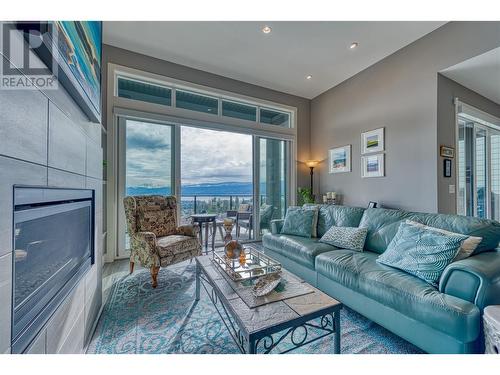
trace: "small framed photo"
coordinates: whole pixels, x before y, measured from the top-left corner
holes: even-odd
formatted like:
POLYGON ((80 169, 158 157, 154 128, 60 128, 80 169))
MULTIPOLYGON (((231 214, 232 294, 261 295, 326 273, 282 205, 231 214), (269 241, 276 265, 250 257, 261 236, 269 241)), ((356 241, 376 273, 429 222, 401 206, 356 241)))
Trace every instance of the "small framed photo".
POLYGON ((384 128, 381 128, 366 132, 361 134, 361 144, 362 154, 364 154, 384 151, 384 128))
POLYGON ((452 176, 452 160, 450 159, 444 159, 443 164, 443 175, 448 178, 452 176))
POLYGON ((454 155, 455 149, 451 147, 444 146, 440 146, 440 155, 441 157, 450 158, 454 158, 454 155))
POLYGON ((338 173, 351 172, 351 144, 346 146, 340 147, 329 150, 329 173, 338 173))
POLYGON ((385 173, 384 169, 385 155, 383 154, 379 154, 363 156, 361 158, 362 178, 379 177, 384 177, 385 173))

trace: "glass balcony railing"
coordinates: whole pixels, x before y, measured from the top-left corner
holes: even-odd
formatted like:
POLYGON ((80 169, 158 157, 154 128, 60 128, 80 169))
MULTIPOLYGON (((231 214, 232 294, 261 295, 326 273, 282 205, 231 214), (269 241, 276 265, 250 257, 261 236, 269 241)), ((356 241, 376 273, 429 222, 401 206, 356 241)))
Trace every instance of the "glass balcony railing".
POLYGON ((246 205, 253 206, 253 195, 183 195, 181 198, 181 219, 182 223, 190 223, 190 215, 202 213, 215 214, 221 218, 225 217, 228 211, 237 211, 240 209, 240 205, 246 205))

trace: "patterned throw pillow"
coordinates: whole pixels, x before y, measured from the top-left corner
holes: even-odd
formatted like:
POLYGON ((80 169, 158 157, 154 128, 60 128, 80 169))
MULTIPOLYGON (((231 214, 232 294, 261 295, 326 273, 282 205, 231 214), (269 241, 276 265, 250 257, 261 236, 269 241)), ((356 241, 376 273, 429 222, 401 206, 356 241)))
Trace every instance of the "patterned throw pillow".
MULTIPOLYGON (((470 256, 474 251, 480 243, 482 241, 482 237, 468 236, 461 244, 459 251, 456 256, 453 260, 453 262, 464 259, 470 256)), ((450 235, 463 235, 458 233, 452 232, 442 229, 428 226, 418 222, 409 220, 406 220, 406 223, 412 225, 431 230, 445 234, 450 235)))
POLYGON ((468 236, 456 234, 449 235, 417 226, 402 222, 395 236, 388 246, 385 252, 378 257, 377 262, 399 269, 422 279, 432 285, 437 287, 437 283, 443 271, 453 260, 457 254, 462 243, 468 236))
POLYGON ((285 217, 283 226, 281 232, 282 234, 286 234, 299 236, 304 237, 311 238, 312 231, 312 227, 314 222, 315 214, 317 215, 314 210, 299 208, 291 208, 293 209, 288 209, 285 217))
POLYGON ((368 231, 367 228, 347 227, 339 227, 333 226, 323 235, 319 241, 327 244, 335 246, 340 248, 354 250, 359 252, 363 251, 364 245, 368 231))

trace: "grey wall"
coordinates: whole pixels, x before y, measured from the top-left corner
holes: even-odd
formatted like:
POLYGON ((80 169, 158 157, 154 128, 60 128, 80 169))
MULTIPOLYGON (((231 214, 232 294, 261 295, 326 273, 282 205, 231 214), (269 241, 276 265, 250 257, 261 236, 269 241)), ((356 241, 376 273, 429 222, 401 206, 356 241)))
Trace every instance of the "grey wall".
MULTIPOLYGON (((0 353, 9 353, 11 340, 12 248, 13 225, 12 221, 13 199, 13 184, 19 184, 96 189, 96 235, 95 240, 96 262, 58 309, 54 315, 40 333, 29 350, 33 353, 81 353, 90 334, 101 305, 102 233, 102 170, 101 125, 89 122, 80 109, 61 86, 56 90, 20 90, 12 91, 0 90, 0 214, 0 306, 0 353)), ((13 45, 20 50, 24 41, 19 33, 13 45)), ((33 53, 29 58, 39 60, 33 53)), ((5 58, 0 54, 0 60, 5 58)))
MULTIPOLYGON (((500 103, 496 103, 444 76, 439 73, 438 80, 438 110, 437 114, 438 128, 438 145, 443 145, 456 147, 456 140, 455 107, 454 98, 458 97, 461 101, 471 105, 481 110, 500 118, 500 103)), ((443 158, 438 157, 438 211, 444 213, 456 213, 456 195, 448 193, 450 184, 457 186, 456 176, 457 158, 452 159, 452 178, 447 178, 443 177, 443 158)), ((500 86, 500 77, 497 78, 500 86)))
MULTIPOLYGON (((326 162, 320 166, 317 178, 321 192, 336 191, 343 194, 344 204, 365 206, 372 199, 386 206, 430 212, 438 211, 438 128, 437 113, 438 71, 497 47, 500 43, 500 22, 451 22, 400 50, 333 88, 313 99, 311 105, 311 158, 325 159, 329 148, 352 144, 352 173, 328 175, 326 162), (360 132, 385 126, 386 142, 386 177, 362 179, 360 167, 360 132)), ((444 123, 439 126, 450 127, 444 123)))
MULTIPOLYGON (((193 83, 240 94, 271 101, 297 108, 297 160, 302 161, 309 159, 310 147, 310 101, 307 99, 283 93, 210 73, 137 53, 112 46, 104 45, 103 52, 103 82, 107 81, 107 64, 112 63, 193 83)), ((308 170, 302 163, 298 163, 297 182, 299 186, 309 186, 308 170)), ((104 98, 103 108, 106 108, 106 91, 102 97, 104 98)))

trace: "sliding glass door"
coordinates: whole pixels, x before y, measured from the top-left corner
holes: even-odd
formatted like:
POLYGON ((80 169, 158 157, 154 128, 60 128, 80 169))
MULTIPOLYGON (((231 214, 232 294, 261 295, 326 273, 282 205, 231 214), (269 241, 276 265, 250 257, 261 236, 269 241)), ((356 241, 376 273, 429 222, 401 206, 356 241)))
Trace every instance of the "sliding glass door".
POLYGON ((289 200, 291 171, 289 160, 292 141, 248 134, 170 123, 162 123, 118 117, 118 168, 117 235, 118 257, 127 257, 129 253, 129 241, 123 203, 123 197, 133 195, 174 195, 178 197, 180 223, 190 223, 192 214, 208 213, 217 215, 217 231, 209 233, 218 245, 223 245, 222 221, 228 216, 236 221, 232 237, 242 241, 259 240, 264 233, 270 231, 271 220, 284 217, 289 200))
POLYGON ((119 163, 118 194, 119 198, 118 207, 118 256, 123 257, 129 255, 129 246, 123 202, 123 197, 131 195, 174 195, 174 146, 174 126, 167 125, 144 121, 138 121, 120 117, 118 126, 119 144, 119 163))
POLYGON ((259 237, 270 230, 270 226, 271 220, 283 218, 286 212, 288 197, 288 179, 289 173, 287 160, 289 151, 289 142, 283 140, 259 137, 255 137, 256 154, 258 159, 257 164, 258 168, 257 173, 257 182, 255 187, 257 192, 258 210, 256 217, 255 224, 258 229, 256 232, 259 237))
POLYGON ((481 113, 472 110, 468 111, 458 112, 458 177, 457 214, 500 220, 500 128, 486 115, 482 118, 481 113))

